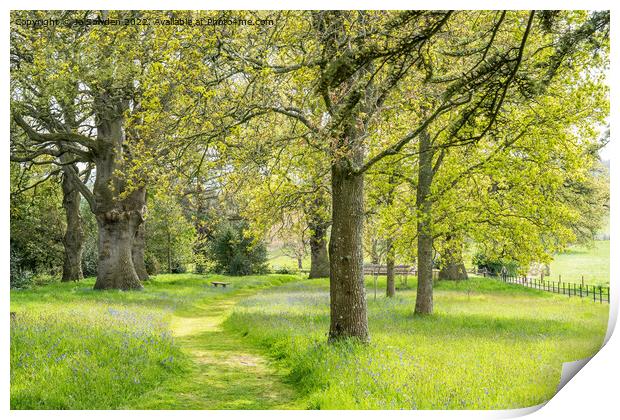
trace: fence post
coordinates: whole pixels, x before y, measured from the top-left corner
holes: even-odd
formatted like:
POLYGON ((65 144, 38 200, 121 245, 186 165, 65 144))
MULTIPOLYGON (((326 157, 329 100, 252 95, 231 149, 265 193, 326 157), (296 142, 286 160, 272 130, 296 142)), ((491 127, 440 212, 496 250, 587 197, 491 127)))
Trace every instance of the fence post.
MULTIPOLYGON (((581 275, 581 281, 580 290, 582 290, 584 286, 584 277, 585 276, 581 275)), ((586 297, 587 295, 587 290, 586 292, 586 297)))
POLYGON ((599 286, 599 302, 602 303, 602 288, 603 287, 599 286))
POLYGON ((593 290, 593 297, 595 303, 596 301, 596 293, 595 286, 592 286, 593 290))

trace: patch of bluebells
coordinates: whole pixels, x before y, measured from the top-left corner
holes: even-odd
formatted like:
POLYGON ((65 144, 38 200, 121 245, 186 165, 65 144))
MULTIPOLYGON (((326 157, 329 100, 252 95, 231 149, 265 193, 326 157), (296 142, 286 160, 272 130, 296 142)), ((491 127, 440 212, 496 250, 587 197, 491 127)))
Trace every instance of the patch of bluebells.
MULTIPOLYGON (((32 313, 24 312, 11 326, 11 379, 12 395, 20 390, 38 389, 37 394, 46 395, 40 404, 45 404, 44 400, 63 401, 66 395, 54 396, 62 390, 74 397, 81 394, 81 402, 92 398, 87 391, 95 388, 101 393, 139 394, 140 390, 154 382, 160 383, 163 375, 182 365, 180 350, 174 343, 167 319, 167 312, 156 314, 121 306, 94 306, 80 310, 72 309, 63 311, 32 313)), ((92 401, 92 406, 86 408, 97 408, 98 401, 92 401)))

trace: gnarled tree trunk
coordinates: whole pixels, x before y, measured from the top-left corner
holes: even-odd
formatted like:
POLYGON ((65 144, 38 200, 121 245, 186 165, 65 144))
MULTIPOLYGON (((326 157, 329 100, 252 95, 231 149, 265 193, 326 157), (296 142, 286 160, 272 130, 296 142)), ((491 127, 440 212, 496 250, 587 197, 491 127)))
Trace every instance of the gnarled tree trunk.
POLYGON ((431 142, 428 133, 424 132, 420 135, 419 150, 418 187, 416 197, 416 209, 418 213, 417 232, 417 244, 418 280, 415 311, 416 314, 432 314, 433 310, 432 248, 433 244, 432 229, 432 204, 429 197, 433 174, 433 155, 431 147, 431 142))
POLYGON ((310 225, 311 233, 310 241, 311 259, 311 264, 309 278, 320 278, 329 277, 330 273, 330 266, 327 248, 326 231, 325 225, 322 224, 310 225))
POLYGON ((94 289, 120 289, 125 290, 142 288, 141 284, 133 264, 132 249, 137 227, 141 223, 140 216, 135 212, 130 211, 120 212, 111 211, 107 213, 96 215, 99 229, 99 251, 97 280, 94 289))
POLYGON ((351 174, 345 162, 341 160, 335 162, 332 166, 332 227, 329 245, 330 269, 330 325, 329 340, 334 341, 343 338, 356 338, 364 342, 369 342, 369 335, 367 319, 367 309, 363 271, 363 244, 362 239, 364 214, 363 195, 363 175, 351 174))
POLYGON ((63 239, 64 251, 64 260, 62 278, 62 282, 77 281, 83 279, 82 265, 81 267, 84 236, 80 211, 80 194, 78 189, 74 186, 69 177, 65 175, 62 179, 63 201, 63 206, 66 218, 66 231, 63 239))
POLYGON ((124 146, 123 114, 126 106, 120 99, 106 93, 102 93, 95 105, 98 118, 97 133, 97 152, 95 156, 96 177, 93 189, 93 204, 91 208, 95 214, 99 229, 98 252, 99 250, 97 278, 94 289, 119 289, 126 290, 143 288, 133 263, 132 249, 138 228, 143 222, 146 201, 145 186, 128 187, 124 167, 126 150, 124 146))

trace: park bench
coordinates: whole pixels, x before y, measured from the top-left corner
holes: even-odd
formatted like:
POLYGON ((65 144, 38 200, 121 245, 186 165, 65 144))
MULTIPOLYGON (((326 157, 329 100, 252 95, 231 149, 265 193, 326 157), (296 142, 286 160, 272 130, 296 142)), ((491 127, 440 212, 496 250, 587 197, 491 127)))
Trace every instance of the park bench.
POLYGON ((221 285, 224 289, 225 288, 231 283, 223 282, 213 281, 210 283, 214 286, 212 287, 217 287, 221 285))
MULTIPOLYGON (((363 268, 365 275, 387 275, 387 265, 371 264, 365 264, 363 268)), ((415 274, 415 268, 408 265, 394 265, 394 274, 404 276, 411 274, 415 274)))

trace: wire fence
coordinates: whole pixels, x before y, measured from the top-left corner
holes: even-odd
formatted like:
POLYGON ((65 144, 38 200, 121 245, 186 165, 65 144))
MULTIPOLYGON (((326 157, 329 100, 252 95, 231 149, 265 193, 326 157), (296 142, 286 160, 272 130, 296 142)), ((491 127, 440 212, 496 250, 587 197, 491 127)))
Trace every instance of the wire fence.
POLYGON ((516 276, 505 274, 496 275, 483 271, 477 273, 486 277, 493 277, 498 279, 507 283, 518 284, 523 286, 554 293, 563 294, 572 297, 586 298, 591 299, 595 302, 605 303, 610 303, 610 287, 606 286, 600 286, 585 284, 582 279, 582 283, 563 282, 559 276, 558 281, 546 280, 543 278, 536 278, 524 276, 516 276))

